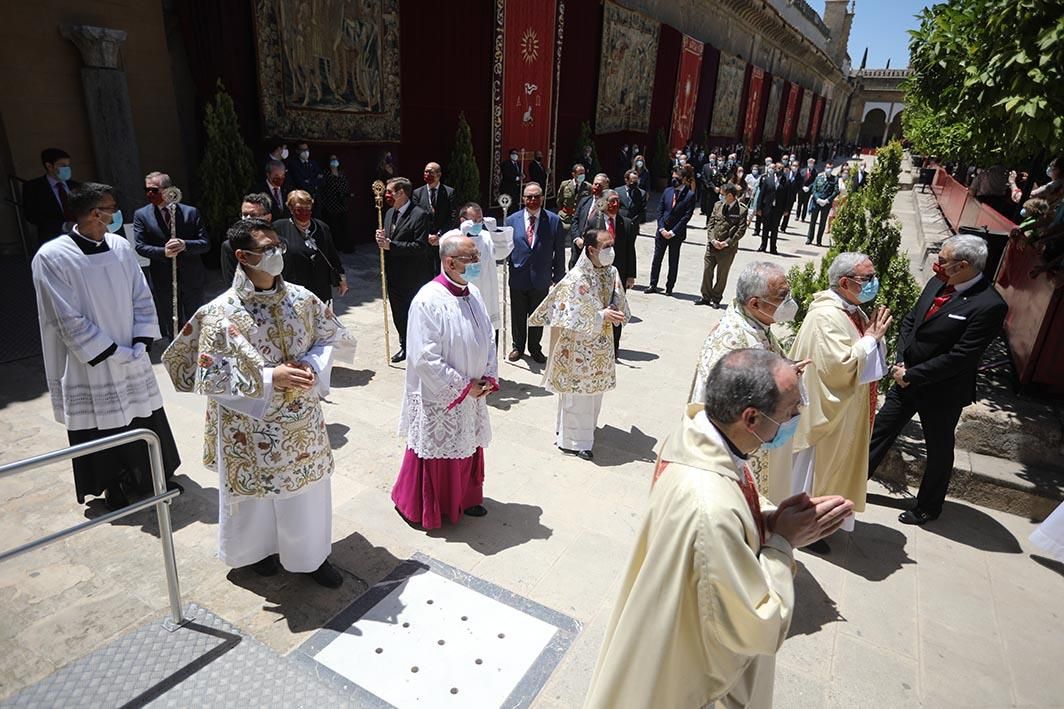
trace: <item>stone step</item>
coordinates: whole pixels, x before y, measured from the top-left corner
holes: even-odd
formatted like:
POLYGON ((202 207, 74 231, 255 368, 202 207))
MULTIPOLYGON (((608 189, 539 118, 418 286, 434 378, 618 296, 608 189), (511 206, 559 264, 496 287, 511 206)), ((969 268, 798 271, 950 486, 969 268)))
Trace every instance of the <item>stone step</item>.
MULTIPOLYGON (((1026 517, 1033 521, 1043 521, 1064 499, 1064 466, 1043 464, 1032 465, 957 448, 955 452, 954 469, 948 492, 949 496, 981 506, 1026 517)), ((924 447, 921 440, 908 437, 900 437, 877 471, 876 478, 889 486, 910 488, 914 495, 923 476, 925 460, 924 447)))

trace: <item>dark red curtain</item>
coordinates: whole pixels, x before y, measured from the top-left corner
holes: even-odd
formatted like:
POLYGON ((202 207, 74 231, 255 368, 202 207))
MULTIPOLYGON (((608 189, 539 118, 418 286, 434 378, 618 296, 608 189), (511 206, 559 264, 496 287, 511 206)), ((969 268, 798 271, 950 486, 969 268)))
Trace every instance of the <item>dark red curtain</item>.
MULTIPOLYGON (((653 152, 659 130, 664 131, 667 142, 675 98, 676 82, 681 58, 683 34, 676 29, 663 24, 660 31, 658 52, 651 105, 651 115, 647 141, 650 147, 649 152, 653 152)), ((647 155, 648 159, 654 161, 654 157, 647 155)))
POLYGON ((706 43, 703 48, 702 66, 698 98, 695 114, 693 133, 696 138, 697 142, 703 142, 708 131, 715 95, 720 53, 717 49, 706 43))
MULTIPOLYGON (((581 123, 587 121, 594 132, 594 126, 602 34, 603 9, 601 3, 584 0, 566 0, 564 11, 564 28, 557 113, 556 147, 557 153, 555 183, 568 178, 573 161, 581 123)), ((596 151, 601 159, 610 165, 610 146, 621 144, 614 134, 596 140, 596 151)))

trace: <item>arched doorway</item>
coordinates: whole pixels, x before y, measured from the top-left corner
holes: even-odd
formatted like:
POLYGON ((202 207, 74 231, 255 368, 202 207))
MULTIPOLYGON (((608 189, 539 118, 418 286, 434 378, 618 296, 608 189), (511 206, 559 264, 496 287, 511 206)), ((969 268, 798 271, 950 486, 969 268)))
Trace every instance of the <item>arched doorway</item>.
POLYGON ((887 132, 887 140, 889 141, 895 138, 901 139, 903 137, 902 116, 903 111, 899 111, 892 119, 887 132))
POLYGON ((882 143, 883 137, 886 127, 887 116, 885 110, 876 108, 869 111, 862 122, 859 133, 859 142, 862 147, 879 147, 882 143))

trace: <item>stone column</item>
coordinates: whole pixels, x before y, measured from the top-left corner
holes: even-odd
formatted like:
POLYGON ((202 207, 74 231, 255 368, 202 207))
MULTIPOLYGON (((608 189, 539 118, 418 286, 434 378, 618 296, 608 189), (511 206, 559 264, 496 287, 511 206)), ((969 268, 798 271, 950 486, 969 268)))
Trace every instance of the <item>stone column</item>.
POLYGON ((87 115, 92 135, 97 175, 94 179, 115 186, 119 190, 118 200, 125 222, 132 223, 134 210, 143 204, 143 176, 132 115, 128 86, 124 71, 119 68, 120 48, 128 35, 125 31, 85 25, 61 25, 60 31, 63 37, 71 41, 79 50, 85 65, 81 70, 87 115))

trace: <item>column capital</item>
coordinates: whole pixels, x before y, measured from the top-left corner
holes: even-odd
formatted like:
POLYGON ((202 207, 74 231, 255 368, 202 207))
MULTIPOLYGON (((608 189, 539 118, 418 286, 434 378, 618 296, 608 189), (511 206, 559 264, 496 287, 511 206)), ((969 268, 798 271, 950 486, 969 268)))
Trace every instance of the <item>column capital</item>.
POLYGON ((59 27, 61 35, 75 44, 82 56, 84 64, 88 67, 118 69, 119 51, 127 36, 126 31, 114 29, 85 25, 64 24, 59 27))

